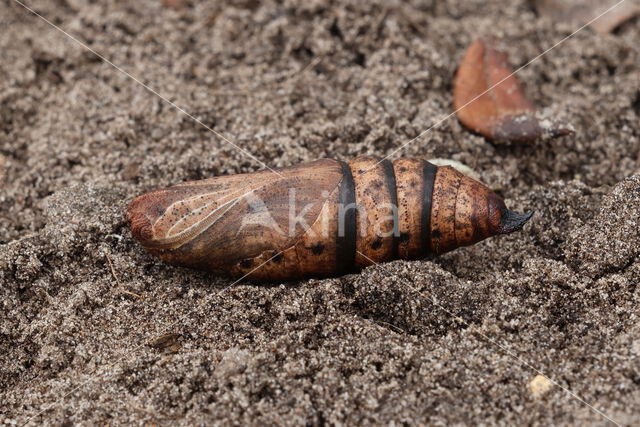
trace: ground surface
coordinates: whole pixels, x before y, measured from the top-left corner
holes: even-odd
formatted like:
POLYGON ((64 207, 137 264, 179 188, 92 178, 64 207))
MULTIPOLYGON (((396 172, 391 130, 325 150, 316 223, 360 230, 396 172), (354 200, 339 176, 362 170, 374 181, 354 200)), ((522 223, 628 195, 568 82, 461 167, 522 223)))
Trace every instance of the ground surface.
MULTIPOLYGON (((291 423, 416 421, 435 423, 602 424, 606 419, 560 387, 564 387, 621 424, 640 424, 640 69, 640 20, 631 20, 611 36, 583 30, 518 74, 528 95, 543 114, 573 123, 576 135, 524 148, 495 145, 467 131, 452 117, 401 152, 404 156, 453 158, 469 165, 516 210, 537 210, 525 231, 459 250, 432 261, 390 263, 344 277, 268 286, 243 284, 163 265, 147 255, 131 237, 123 217, 126 204, 141 192, 185 180, 260 169, 255 162, 11 0, 0 3, 0 153, 4 164, 0 211, 0 421, 123 423, 133 422, 188 423, 222 420, 291 423), (559 384, 536 399, 529 389, 537 369, 559 384)), ((348 159, 363 153, 386 155, 450 112, 452 77, 468 43, 490 33, 502 40, 514 66, 520 66, 576 29, 537 17, 529 1, 375 2, 288 1, 259 3, 247 0, 192 5, 176 11, 158 1, 139 2, 27 1, 48 19, 270 166, 284 166, 321 157, 348 159)))

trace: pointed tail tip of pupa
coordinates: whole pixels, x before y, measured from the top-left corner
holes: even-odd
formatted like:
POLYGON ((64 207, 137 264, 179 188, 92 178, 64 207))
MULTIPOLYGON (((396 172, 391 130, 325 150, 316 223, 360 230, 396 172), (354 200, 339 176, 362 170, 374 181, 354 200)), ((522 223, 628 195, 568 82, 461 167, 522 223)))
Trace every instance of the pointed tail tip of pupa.
POLYGON ((522 214, 517 213, 505 208, 502 212, 501 219, 501 223, 499 231, 499 234, 506 234, 521 230, 534 214, 534 211, 529 212, 522 214))

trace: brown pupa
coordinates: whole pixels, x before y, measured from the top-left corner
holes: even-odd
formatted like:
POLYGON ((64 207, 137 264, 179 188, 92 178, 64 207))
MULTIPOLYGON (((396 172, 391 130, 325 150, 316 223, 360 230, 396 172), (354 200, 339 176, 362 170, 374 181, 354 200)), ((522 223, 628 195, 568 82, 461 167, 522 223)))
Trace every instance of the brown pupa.
POLYGON ((515 214, 507 209, 502 199, 482 184, 449 167, 438 167, 424 160, 403 158, 393 162, 372 157, 359 157, 348 163, 329 159, 324 159, 279 170, 279 174, 265 171, 187 182, 139 196, 128 207, 127 217, 133 234, 149 252, 170 264, 210 271, 220 275, 272 281, 332 276, 353 272, 371 264, 398 259, 418 259, 475 243, 488 237, 520 230, 532 214, 515 214))

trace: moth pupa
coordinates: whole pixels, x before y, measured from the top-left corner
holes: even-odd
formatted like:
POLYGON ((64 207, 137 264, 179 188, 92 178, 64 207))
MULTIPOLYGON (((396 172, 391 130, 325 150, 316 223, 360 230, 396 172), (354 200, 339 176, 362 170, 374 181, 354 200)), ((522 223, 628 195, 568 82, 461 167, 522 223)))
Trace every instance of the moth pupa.
POLYGON ((517 214, 507 209, 502 199, 482 184, 448 166, 439 167, 420 159, 380 160, 374 157, 358 157, 349 162, 325 159, 281 169, 278 174, 268 171, 217 177, 179 184, 142 195, 134 199, 128 207, 127 217, 134 237, 152 254, 169 264, 210 271, 220 275, 272 281, 334 276, 356 271, 371 264, 398 259, 412 260, 470 245, 489 237, 520 230, 533 213, 517 214))

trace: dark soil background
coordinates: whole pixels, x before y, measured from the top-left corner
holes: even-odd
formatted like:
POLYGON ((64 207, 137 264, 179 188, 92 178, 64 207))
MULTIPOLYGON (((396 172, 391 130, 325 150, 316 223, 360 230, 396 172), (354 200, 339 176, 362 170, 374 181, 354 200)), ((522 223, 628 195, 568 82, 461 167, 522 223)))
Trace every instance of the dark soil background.
MULTIPOLYGON (((640 424, 640 409, 640 19, 630 20, 613 34, 604 35, 587 28, 517 74, 527 94, 543 115, 572 123, 575 135, 526 147, 496 145, 470 132, 452 117, 398 154, 408 156, 451 158, 469 165, 516 210, 537 212, 522 232, 486 241, 430 261, 394 262, 340 278, 273 285, 241 283, 164 265, 147 255, 131 236, 123 216, 128 201, 146 191, 182 181, 261 169, 260 165, 12 0, 0 0, 0 177, 0 423, 206 423, 219 421, 297 424, 396 422, 400 423, 603 424, 606 419, 563 389, 567 389, 620 424, 640 424), (530 383, 541 372, 558 384, 536 397, 530 383)), ((27 1, 30 7, 270 166, 284 166, 323 157, 346 159, 366 153, 384 156, 451 112, 453 75, 466 48, 476 38, 491 35, 501 40, 515 68, 570 34, 577 27, 538 17, 531 1, 257 1, 192 2, 174 10, 159 1, 27 1)))

